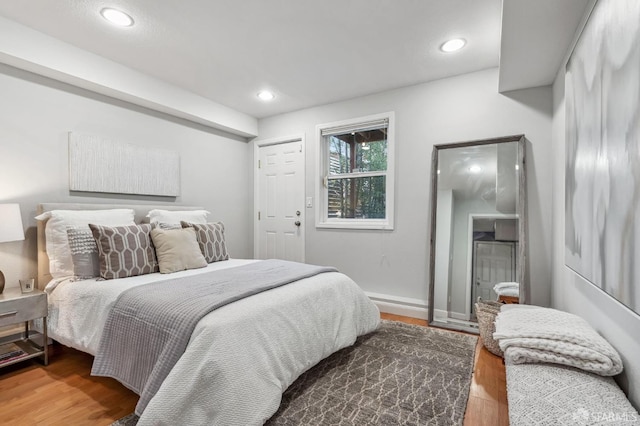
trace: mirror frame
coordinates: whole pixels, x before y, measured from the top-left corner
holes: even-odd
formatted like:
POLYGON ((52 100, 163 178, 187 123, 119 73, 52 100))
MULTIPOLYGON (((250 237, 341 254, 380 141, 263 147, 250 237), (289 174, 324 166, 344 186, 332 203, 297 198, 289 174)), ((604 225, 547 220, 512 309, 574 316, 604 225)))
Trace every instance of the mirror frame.
POLYGON ((429 288, 428 311, 428 324, 431 326, 475 333, 479 333, 478 323, 470 321, 458 320, 450 323, 434 320, 435 267, 436 258, 435 253, 435 245, 438 184, 438 160, 440 150, 473 146, 517 142, 518 144, 518 158, 519 166, 518 183, 519 191, 517 203, 518 227, 518 255, 519 268, 517 274, 519 285, 519 304, 527 304, 529 291, 527 276, 527 244, 526 231, 527 227, 526 178, 526 143, 524 134, 456 143, 440 144, 434 145, 432 155, 431 174, 430 249, 429 288))

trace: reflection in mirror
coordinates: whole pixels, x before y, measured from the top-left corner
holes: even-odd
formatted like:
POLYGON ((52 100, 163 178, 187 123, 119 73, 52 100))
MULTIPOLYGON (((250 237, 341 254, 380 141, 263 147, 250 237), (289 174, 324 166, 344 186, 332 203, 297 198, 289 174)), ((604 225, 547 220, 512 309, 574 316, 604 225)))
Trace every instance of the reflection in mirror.
POLYGON ((431 251, 429 321, 431 325, 476 332, 478 328, 475 311, 475 303, 478 299, 500 301, 507 303, 525 303, 525 227, 524 136, 518 136, 454 144, 438 145, 434 147, 432 168, 431 251))

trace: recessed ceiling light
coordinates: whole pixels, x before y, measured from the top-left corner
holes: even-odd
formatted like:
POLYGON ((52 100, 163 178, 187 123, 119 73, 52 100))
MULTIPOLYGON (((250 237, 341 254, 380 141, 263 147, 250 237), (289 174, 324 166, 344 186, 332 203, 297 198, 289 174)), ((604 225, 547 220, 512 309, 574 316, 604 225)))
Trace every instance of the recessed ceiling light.
POLYGON ((124 27, 133 26, 134 22, 133 18, 124 12, 116 9, 110 8, 103 8, 100 12, 101 16, 114 25, 124 27))
POLYGON ((264 101, 269 101, 274 99, 276 97, 275 96, 272 92, 265 90, 258 92, 257 97, 258 95, 258 98, 264 101))
POLYGON ((465 46, 466 42, 464 39, 453 39, 448 41, 441 45, 440 49, 444 52, 449 53, 454 52, 459 50, 463 47, 465 46))
POLYGON ((482 171, 482 168, 480 166, 476 165, 472 165, 468 170, 472 173, 478 173, 482 171))

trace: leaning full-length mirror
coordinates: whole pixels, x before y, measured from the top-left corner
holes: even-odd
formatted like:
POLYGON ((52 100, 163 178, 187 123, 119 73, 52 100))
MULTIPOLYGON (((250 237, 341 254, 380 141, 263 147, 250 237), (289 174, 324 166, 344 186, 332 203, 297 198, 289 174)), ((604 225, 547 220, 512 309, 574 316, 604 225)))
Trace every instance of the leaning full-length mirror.
POLYGON ((526 226, 525 139, 523 135, 492 139, 434 146, 432 164, 432 191, 429 323, 435 326, 477 332, 478 328, 474 304, 478 299, 500 301, 507 303, 526 303, 527 287, 525 280, 526 226))

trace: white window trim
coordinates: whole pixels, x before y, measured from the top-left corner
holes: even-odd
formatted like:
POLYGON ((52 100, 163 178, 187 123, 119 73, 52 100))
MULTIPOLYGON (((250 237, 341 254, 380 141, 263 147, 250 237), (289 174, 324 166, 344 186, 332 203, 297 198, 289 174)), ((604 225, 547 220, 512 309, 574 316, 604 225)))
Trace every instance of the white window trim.
POLYGON ((316 177, 315 181, 316 191, 316 228, 344 229, 381 230, 394 230, 394 211, 395 169, 395 113, 392 111, 384 113, 335 122, 316 125, 316 177), (322 132, 332 128, 332 133, 340 134, 344 129, 359 128, 366 128, 366 124, 382 120, 388 120, 387 137, 387 163, 386 180, 385 219, 339 219, 327 217, 328 193, 324 185, 327 171, 327 157, 324 151, 325 146, 322 132))

